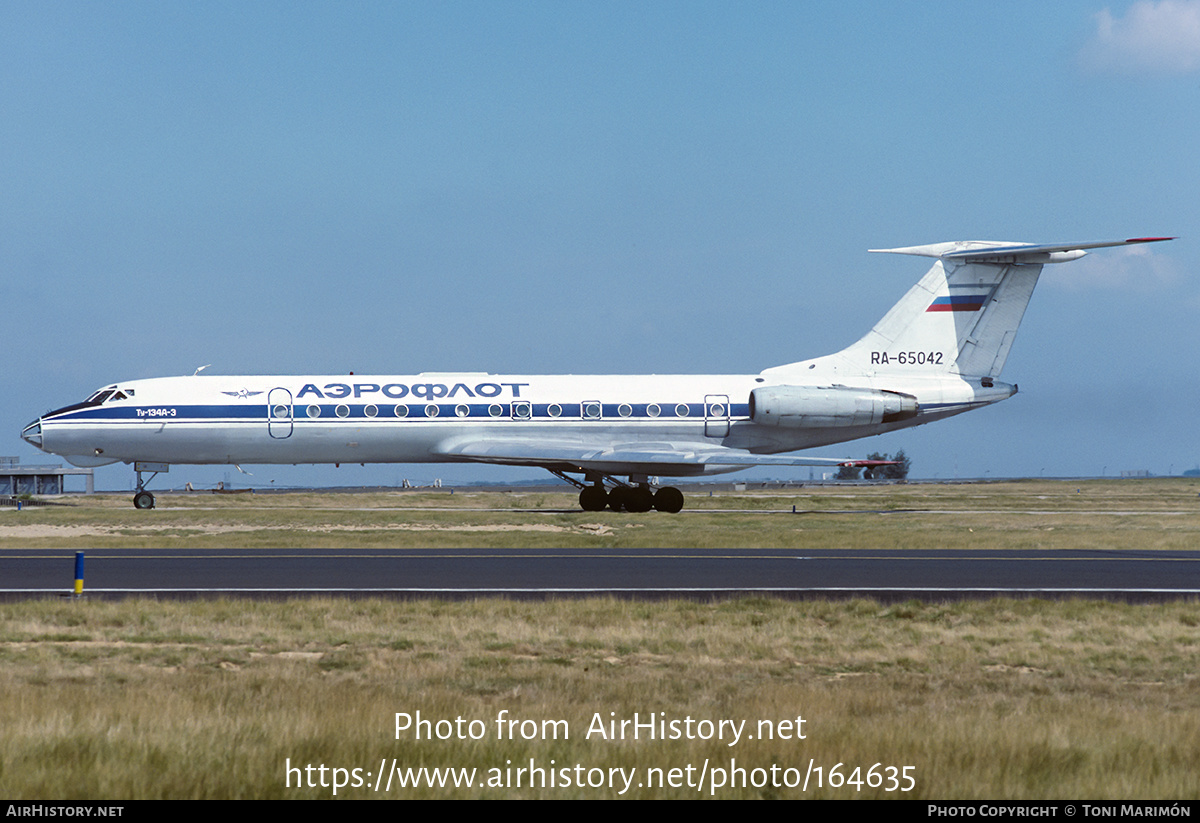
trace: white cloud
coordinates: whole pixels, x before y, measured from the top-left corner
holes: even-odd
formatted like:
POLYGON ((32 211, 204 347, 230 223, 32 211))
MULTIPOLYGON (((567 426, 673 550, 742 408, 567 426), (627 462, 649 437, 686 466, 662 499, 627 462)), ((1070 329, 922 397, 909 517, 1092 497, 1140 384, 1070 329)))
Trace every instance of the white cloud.
POLYGON ((1148 246, 1132 246, 1124 248, 1102 249, 1088 255, 1080 261, 1046 267, 1043 277, 1050 275, 1049 281, 1068 291, 1120 290, 1132 293, 1154 293, 1177 288, 1183 279, 1178 267, 1168 255, 1152 251, 1148 246))
POLYGON ((1085 66, 1097 70, 1128 72, 1187 73, 1200 69, 1200 0, 1140 0, 1131 6, 1123 17, 1114 17, 1107 8, 1096 15, 1097 29, 1095 36, 1084 48, 1080 56, 1085 66))

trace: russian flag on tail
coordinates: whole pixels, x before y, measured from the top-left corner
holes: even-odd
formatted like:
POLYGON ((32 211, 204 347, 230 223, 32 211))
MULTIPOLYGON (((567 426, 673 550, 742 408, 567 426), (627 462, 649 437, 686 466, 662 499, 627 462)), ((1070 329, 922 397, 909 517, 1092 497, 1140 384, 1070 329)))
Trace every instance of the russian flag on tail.
POLYGON ((982 294, 958 295, 950 295, 936 298, 925 311, 929 312, 941 312, 954 311, 973 312, 981 309, 986 302, 990 295, 986 293, 982 294))

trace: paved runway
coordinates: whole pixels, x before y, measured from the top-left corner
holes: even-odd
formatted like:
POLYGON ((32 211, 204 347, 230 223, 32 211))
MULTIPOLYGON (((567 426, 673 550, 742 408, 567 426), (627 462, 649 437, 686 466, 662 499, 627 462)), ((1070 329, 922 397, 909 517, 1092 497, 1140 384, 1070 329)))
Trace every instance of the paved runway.
MULTIPOLYGON (((291 593, 449 597, 497 595, 531 597, 607 594, 637 597, 709 597, 748 593, 767 593, 783 597, 848 596, 863 595, 886 599, 951 599, 994 596, 1089 597, 1137 601, 1200 596, 1200 552, 884 550, 709 550, 389 549, 337 550, 255 549, 213 550, 97 549, 85 554, 85 593, 95 596, 153 595, 190 596, 224 593, 252 596, 286 595, 291 593)), ((69 593, 73 585, 75 551, 67 549, 19 549, 0 552, 0 598, 69 593)))

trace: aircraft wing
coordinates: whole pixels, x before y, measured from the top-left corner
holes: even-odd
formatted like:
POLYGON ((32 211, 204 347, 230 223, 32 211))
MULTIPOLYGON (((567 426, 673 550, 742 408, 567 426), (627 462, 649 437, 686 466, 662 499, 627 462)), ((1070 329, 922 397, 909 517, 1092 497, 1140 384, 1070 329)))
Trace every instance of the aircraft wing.
POLYGON ((528 465, 551 468, 588 469, 614 474, 635 473, 663 474, 677 476, 717 472, 756 466, 866 466, 887 465, 892 461, 805 457, 790 455, 762 455, 734 449, 697 449, 694 444, 642 443, 619 444, 597 447, 565 442, 488 440, 484 441, 462 441, 440 447, 434 453, 467 461, 514 465, 528 465))

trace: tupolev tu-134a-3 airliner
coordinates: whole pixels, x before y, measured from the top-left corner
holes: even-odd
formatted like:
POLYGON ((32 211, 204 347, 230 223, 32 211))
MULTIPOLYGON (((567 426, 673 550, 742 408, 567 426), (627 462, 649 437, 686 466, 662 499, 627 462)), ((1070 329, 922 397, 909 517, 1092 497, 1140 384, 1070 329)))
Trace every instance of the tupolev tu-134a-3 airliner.
POLYGON ((706 475, 765 465, 873 466, 881 461, 801 457, 785 453, 847 441, 932 422, 1009 398, 1018 387, 998 380, 1043 265, 1079 259, 1090 249, 1174 239, 1146 237, 1119 241, 1045 245, 987 241, 962 241, 875 251, 936 258, 930 271, 858 342, 834 354, 766 369, 757 375, 534 376, 479 373, 423 373, 412 376, 191 376, 136 380, 108 385, 83 401, 46 413, 23 429, 22 438, 38 448, 85 467, 132 462, 137 473, 136 508, 154 507, 141 473, 166 471, 170 464, 244 464, 470 462, 542 467, 577 486, 584 510, 681 511, 684 495, 672 486, 653 488, 650 478, 706 475))

